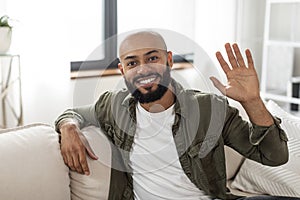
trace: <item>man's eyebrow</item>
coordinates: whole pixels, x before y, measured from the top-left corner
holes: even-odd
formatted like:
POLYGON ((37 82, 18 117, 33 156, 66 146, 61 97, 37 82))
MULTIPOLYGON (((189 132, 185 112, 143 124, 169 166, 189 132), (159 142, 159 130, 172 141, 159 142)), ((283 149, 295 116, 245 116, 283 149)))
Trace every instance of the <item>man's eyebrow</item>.
MULTIPOLYGON (((156 50, 152 50, 148 52, 143 55, 145 56, 149 55, 153 53, 157 53, 160 51, 156 50)), ((133 56, 135 55, 131 56, 127 56, 123 59, 125 60, 138 58, 136 57, 138 56, 133 56)))
POLYGON ((124 59, 124 60, 133 59, 137 57, 138 56, 126 56, 124 59))
POLYGON ((149 55, 153 53, 158 53, 158 51, 156 50, 152 50, 144 54, 145 56, 149 55))

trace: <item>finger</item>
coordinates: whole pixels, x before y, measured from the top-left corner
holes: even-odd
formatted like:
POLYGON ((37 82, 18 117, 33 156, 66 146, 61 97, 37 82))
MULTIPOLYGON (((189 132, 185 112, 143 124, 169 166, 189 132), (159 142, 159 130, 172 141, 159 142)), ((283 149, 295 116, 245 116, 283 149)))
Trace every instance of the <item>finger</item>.
POLYGON ((72 157, 71 156, 67 156, 67 164, 68 166, 71 170, 76 171, 74 166, 72 157))
POLYGON ((246 67, 243 57, 237 44, 236 43, 232 45, 237 59, 237 61, 240 67, 246 67))
POLYGON ((92 158, 92 159, 97 160, 98 158, 95 154, 91 147, 90 147, 89 143, 84 135, 82 134, 80 137, 80 138, 82 141, 84 145, 88 155, 92 158))
POLYGON ((237 68, 238 66, 238 64, 234 55, 230 44, 228 42, 227 44, 226 42, 225 47, 229 61, 232 67, 233 68, 237 68))
POLYGON ((79 161, 84 174, 87 175, 91 174, 90 173, 86 157, 86 154, 84 153, 80 153, 79 156, 79 161))
POLYGON ((254 69, 254 64, 253 59, 251 53, 249 49, 246 49, 245 51, 247 59, 249 69, 254 69))
POLYGON ((95 160, 99 159, 98 158, 94 152, 93 151, 89 144, 85 144, 87 145, 86 148, 87 153, 89 156, 90 157, 95 160))
POLYGON ((218 79, 214 77, 210 77, 210 79, 213 83, 216 88, 224 95, 226 94, 226 88, 218 79))
POLYGON ((75 157, 73 157, 73 161, 75 170, 76 171, 79 173, 83 174, 83 169, 82 171, 81 165, 79 161, 79 157, 77 156, 75 157))
POLYGON ((220 64, 222 68, 226 75, 230 70, 231 70, 227 63, 224 59, 221 53, 220 52, 216 52, 216 56, 218 61, 220 64))
POLYGON ((63 159, 65 164, 68 165, 68 160, 66 156, 62 155, 63 159))

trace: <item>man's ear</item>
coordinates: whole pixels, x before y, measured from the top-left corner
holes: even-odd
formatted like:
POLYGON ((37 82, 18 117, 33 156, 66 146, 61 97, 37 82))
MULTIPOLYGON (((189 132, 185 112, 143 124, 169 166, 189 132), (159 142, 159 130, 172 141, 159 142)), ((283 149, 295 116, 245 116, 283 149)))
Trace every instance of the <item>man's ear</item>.
POLYGON ((121 63, 118 63, 118 67, 122 75, 124 75, 124 72, 123 67, 121 63))
POLYGON ((170 68, 172 68, 173 64, 173 56, 171 51, 168 51, 167 54, 168 54, 167 57, 167 61, 169 65, 170 68))

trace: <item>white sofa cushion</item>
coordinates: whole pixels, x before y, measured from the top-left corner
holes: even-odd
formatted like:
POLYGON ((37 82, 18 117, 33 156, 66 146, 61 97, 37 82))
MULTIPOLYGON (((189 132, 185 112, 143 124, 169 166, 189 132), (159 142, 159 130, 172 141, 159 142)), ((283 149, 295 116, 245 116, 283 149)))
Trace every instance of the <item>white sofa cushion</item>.
POLYGON ((64 164, 60 151, 57 134, 51 126, 40 124, 35 124, 13 129, 0 130, 0 199, 12 199, 33 200, 37 199, 50 200, 66 200, 70 199, 69 176, 69 170, 64 164))
POLYGON ((227 180, 230 180, 234 178, 238 171, 243 161, 243 156, 233 149, 229 147, 225 146, 224 149, 225 153, 226 169, 227 180))
POLYGON ((73 171, 70 171, 71 187, 71 194, 72 200, 105 200, 108 198, 110 182, 110 177, 111 169, 110 171, 111 161, 111 149, 109 141, 99 128, 92 126, 82 129, 82 132, 88 140, 91 147, 99 159, 97 160, 93 160, 88 157, 88 163, 90 171, 90 176, 83 175, 73 171))
POLYGON ((272 101, 268 101, 267 106, 268 110, 274 115, 282 119, 281 127, 285 130, 287 134, 289 139, 288 143, 290 156, 288 163, 278 167, 273 167, 265 166, 256 162, 246 159, 231 186, 240 190, 249 192, 254 193, 263 193, 272 195, 291 196, 300 197, 300 152, 300 118, 295 117, 281 109, 277 104, 272 101))

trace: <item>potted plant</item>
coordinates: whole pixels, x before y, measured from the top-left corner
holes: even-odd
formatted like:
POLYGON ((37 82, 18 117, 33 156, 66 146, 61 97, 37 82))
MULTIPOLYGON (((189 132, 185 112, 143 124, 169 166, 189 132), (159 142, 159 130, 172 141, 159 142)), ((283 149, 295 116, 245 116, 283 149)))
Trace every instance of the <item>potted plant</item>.
POLYGON ((0 54, 4 54, 9 50, 11 42, 12 31, 11 20, 7 15, 5 15, 0 18, 0 54))

